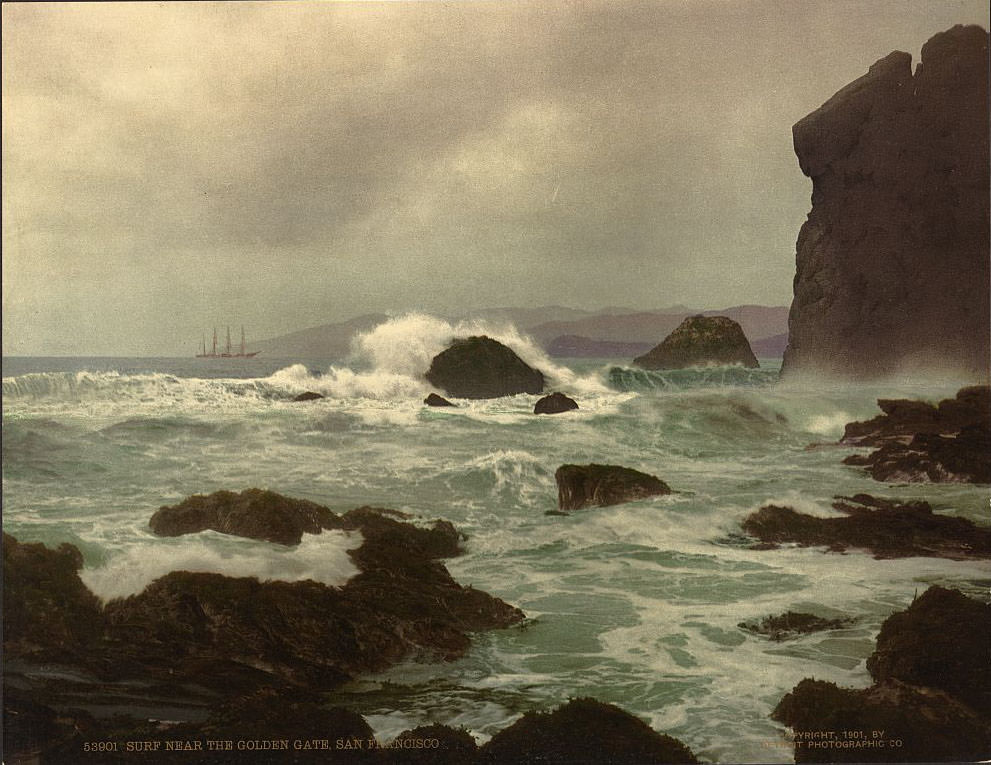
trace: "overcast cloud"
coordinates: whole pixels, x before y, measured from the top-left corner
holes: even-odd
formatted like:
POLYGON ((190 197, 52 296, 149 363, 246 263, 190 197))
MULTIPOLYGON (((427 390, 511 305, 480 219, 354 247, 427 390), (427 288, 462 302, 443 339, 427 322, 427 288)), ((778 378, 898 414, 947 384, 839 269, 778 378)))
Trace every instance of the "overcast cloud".
POLYGON ((786 0, 676 0, 589 2, 527 2, 4 4, 3 13, 3 354, 186 355, 210 327, 244 323, 256 339, 374 311, 458 312, 485 306, 557 304, 591 308, 617 304, 645 310, 680 303, 708 309, 742 303, 789 304, 796 237, 810 205, 811 183, 801 174, 791 146, 791 126, 893 49, 917 53, 928 37, 957 23, 989 24, 986 2, 963 0, 786 0))

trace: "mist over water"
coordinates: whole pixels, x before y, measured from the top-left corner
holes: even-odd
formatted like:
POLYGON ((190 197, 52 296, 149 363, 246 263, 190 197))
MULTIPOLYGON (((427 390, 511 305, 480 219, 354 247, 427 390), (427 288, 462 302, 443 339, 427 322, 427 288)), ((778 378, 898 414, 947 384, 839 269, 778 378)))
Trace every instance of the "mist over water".
POLYGON ((425 519, 447 518, 468 536, 466 555, 445 562, 455 578, 521 607, 530 618, 525 628, 481 634, 466 658, 450 664, 407 664, 344 688, 332 700, 364 714, 383 740, 409 727, 434 722, 466 727, 481 741, 528 709, 555 707, 573 696, 590 695, 618 705, 683 741, 706 761, 791 761, 790 749, 766 746, 784 731, 767 717, 781 696, 807 675, 861 688, 871 682, 864 666, 881 621, 932 583, 946 584, 987 600, 991 579, 988 564, 917 558, 878 562, 865 553, 829 554, 813 549, 751 550, 739 527, 746 515, 769 502, 828 517, 834 496, 858 493, 930 501, 938 512, 987 522, 987 487, 963 485, 883 485, 840 462, 850 450, 834 446, 847 422, 877 415, 877 397, 945 398, 969 381, 954 379, 842 385, 825 381, 777 382, 778 362, 762 360, 762 369, 720 368, 647 373, 618 360, 554 361, 512 327, 450 324, 432 317, 413 314, 392 320, 357 338, 348 363, 255 358, 226 364, 198 359, 6 359, 3 382, 3 528, 23 541, 75 543, 85 555, 84 582, 104 599, 129 595, 173 568, 339 584, 355 572, 345 550, 361 545, 360 535, 324 532, 293 549, 209 532, 175 539, 155 538, 146 525, 155 509, 197 493, 258 487, 312 500, 340 513, 361 505, 392 507, 425 519), (552 417, 531 414, 537 395, 458 403, 458 408, 431 409, 421 402, 432 389, 421 376, 452 338, 484 333, 507 344, 548 378, 548 388, 574 396, 581 409, 552 417), (675 490, 668 496, 556 517, 555 468, 567 462, 619 464, 656 474, 675 490), (740 630, 737 623, 792 609, 854 619, 850 627, 773 644, 740 630), (292 397, 309 389, 327 398, 295 404, 292 397))

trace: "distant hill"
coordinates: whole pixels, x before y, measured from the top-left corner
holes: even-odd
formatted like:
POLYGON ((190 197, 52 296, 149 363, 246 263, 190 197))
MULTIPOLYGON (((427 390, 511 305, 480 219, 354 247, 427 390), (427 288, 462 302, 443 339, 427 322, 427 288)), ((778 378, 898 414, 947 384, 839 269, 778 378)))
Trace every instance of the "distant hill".
POLYGON ((251 343, 250 350, 259 350, 266 356, 277 358, 287 357, 304 359, 339 360, 347 357, 350 353, 352 340, 358 333, 367 331, 387 320, 387 316, 383 314, 367 314, 339 323, 332 323, 306 329, 269 339, 251 343))
MULTIPOLYGON (((689 315, 727 316, 740 324, 758 356, 773 357, 781 355, 770 351, 777 348, 782 334, 786 343, 788 308, 745 305, 723 309, 699 311, 678 306, 667 309, 637 312, 621 309, 590 311, 559 306, 482 308, 462 317, 448 317, 452 322, 464 318, 496 323, 510 323, 534 338, 554 356, 634 358, 658 344, 689 315), (761 344, 766 339, 769 344, 766 351, 761 344)), ((343 322, 327 324, 252 343, 250 349, 275 358, 292 357, 303 359, 342 360, 349 355, 353 338, 359 333, 368 331, 389 318, 384 314, 365 314, 343 322)))

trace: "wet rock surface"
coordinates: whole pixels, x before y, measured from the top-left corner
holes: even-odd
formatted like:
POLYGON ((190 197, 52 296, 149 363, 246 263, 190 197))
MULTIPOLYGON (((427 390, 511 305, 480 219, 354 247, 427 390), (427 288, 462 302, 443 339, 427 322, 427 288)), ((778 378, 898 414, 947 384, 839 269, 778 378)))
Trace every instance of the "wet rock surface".
POLYGON ((731 319, 720 316, 712 317, 699 315, 687 318, 657 346, 645 354, 634 359, 633 364, 642 368, 655 370, 674 369, 711 364, 726 365, 739 364, 749 368, 757 368, 759 364, 740 325, 731 319))
POLYGON ((610 465, 578 465, 569 464, 560 466, 555 473, 558 490, 558 504, 560 510, 574 510, 596 506, 608 506, 671 493, 671 488, 657 477, 626 467, 610 465))
POLYGON ((793 508, 770 505, 761 508, 743 521, 743 530, 766 544, 794 543, 803 546, 822 546, 834 553, 856 548, 869 551, 877 558, 895 558, 917 556, 940 557, 958 560, 991 558, 991 528, 979 526, 966 519, 935 514, 929 504, 921 501, 900 503, 859 493, 851 498, 840 498, 832 506, 847 515, 825 518, 798 513, 793 508))
POLYGON ((208 495, 193 495, 176 506, 164 506, 152 515, 149 524, 154 534, 171 537, 208 530, 287 545, 296 545, 301 542, 303 533, 318 534, 332 522, 334 515, 328 509, 310 501, 286 497, 275 492, 258 489, 249 489, 242 492, 219 491, 208 495))
POLYGON ((568 411, 578 410, 579 406, 575 400, 559 392, 555 392, 538 400, 534 408, 534 414, 553 414, 562 413, 568 411))
POLYGON ((434 357, 425 378, 434 386, 455 397, 473 399, 496 398, 524 393, 531 394, 541 393, 544 388, 544 377, 542 373, 526 364, 515 352, 501 343, 486 336, 474 336, 462 339, 456 339, 451 346, 434 357))
POLYGON ((310 391, 306 391, 306 392, 299 394, 292 399, 295 402, 304 402, 322 399, 325 398, 322 394, 310 391))
POLYGON ((807 613, 789 611, 783 614, 768 616, 762 619, 742 622, 738 624, 740 628, 752 633, 764 636, 773 641, 778 642, 793 639, 811 633, 844 628, 852 624, 852 620, 843 618, 837 619, 828 619, 807 613))
POLYGON ((438 407, 455 407, 456 405, 435 393, 431 393, 425 398, 424 402, 427 406, 438 407))

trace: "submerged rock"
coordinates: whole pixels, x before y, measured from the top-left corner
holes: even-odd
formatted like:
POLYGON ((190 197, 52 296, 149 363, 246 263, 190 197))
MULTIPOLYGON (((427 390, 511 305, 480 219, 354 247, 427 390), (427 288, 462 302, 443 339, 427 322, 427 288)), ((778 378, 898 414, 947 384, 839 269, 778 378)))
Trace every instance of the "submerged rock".
POLYGON ((507 729, 502 730, 480 749, 477 763, 488 765, 511 763, 540 763, 548 765, 573 765, 577 763, 609 763, 613 765, 642 765, 646 763, 696 763, 697 759, 690 749, 678 740, 653 730, 644 722, 615 706, 587 698, 579 698, 549 713, 529 712, 507 729))
POLYGON ((793 127, 794 148, 802 170, 812 181, 812 209, 798 236, 793 300, 789 318, 790 335, 781 373, 826 373, 846 377, 877 377, 918 369, 948 369, 987 376, 991 343, 991 308, 989 304, 989 174, 988 33, 979 26, 956 26, 929 39, 913 75, 911 55, 896 51, 871 66, 867 74, 847 86, 793 127))
POLYGON ((899 503, 862 494, 833 503, 833 507, 845 513, 845 517, 822 518, 799 513, 788 507, 764 506, 743 521, 743 531, 769 544, 794 543, 804 546, 823 546, 834 552, 841 552, 849 548, 867 549, 877 558, 893 558, 917 556, 940 557, 957 560, 991 558, 991 528, 978 526, 967 519, 934 514, 930 505, 922 501, 899 503))
POLYGON ((455 407, 456 405, 435 393, 430 393, 424 401, 424 404, 434 407, 455 407))
POLYGON ((773 641, 778 642, 795 638, 805 634, 844 628, 852 623, 850 619, 826 619, 812 614, 789 611, 783 614, 768 616, 758 621, 739 622, 738 626, 746 631, 765 636, 773 641))
POLYGON ((555 474, 558 490, 559 510, 574 510, 592 506, 608 506, 671 493, 669 486, 656 477, 633 469, 620 466, 591 464, 587 465, 566 464, 558 468, 555 474))
POLYGON ((449 395, 460 398, 479 399, 503 397, 522 393, 533 394, 542 393, 544 386, 544 377, 541 372, 527 365, 518 355, 505 345, 486 336, 474 336, 455 340, 450 347, 433 358, 425 378, 433 385, 443 390, 449 395))
POLYGON ((560 392, 555 392, 538 400, 534 408, 534 414, 555 414, 579 409, 579 405, 571 398, 560 392))
POLYGON ((634 359, 633 363, 643 368, 655 370, 674 369, 711 364, 724 365, 740 364, 749 368, 758 368, 759 364, 740 325, 731 319, 721 316, 710 317, 701 315, 687 318, 661 343, 647 353, 634 359))
POLYGON ((303 533, 318 534, 325 528, 329 528, 335 517, 330 510, 310 501, 286 497, 270 491, 258 489, 249 489, 242 492, 219 491, 209 495, 193 495, 176 506, 164 506, 154 513, 149 522, 152 531, 159 536, 178 536, 210 529, 222 533, 269 541, 285 545, 296 545, 301 542, 303 533))

